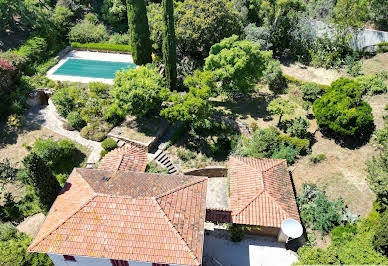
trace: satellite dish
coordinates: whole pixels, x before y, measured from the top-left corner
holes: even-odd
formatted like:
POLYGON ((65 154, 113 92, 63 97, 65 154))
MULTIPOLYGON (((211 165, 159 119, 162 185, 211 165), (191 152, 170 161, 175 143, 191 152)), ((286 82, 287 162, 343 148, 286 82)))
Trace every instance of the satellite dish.
POLYGON ((281 231, 279 236, 280 240, 279 238, 280 241, 283 240, 282 243, 285 240, 286 243, 291 239, 299 238, 303 233, 303 228, 301 224, 297 221, 293 219, 285 219, 281 224, 281 231))

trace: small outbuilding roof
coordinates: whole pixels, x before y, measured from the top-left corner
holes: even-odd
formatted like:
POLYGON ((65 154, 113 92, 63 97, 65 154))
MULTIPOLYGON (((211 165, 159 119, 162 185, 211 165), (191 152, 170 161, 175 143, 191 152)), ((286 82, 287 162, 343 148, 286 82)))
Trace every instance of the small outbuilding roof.
POLYGON ((131 171, 144 172, 148 161, 146 152, 144 148, 141 148, 134 145, 126 145, 115 149, 106 154, 101 160, 99 164, 99 169, 111 170, 115 170, 119 171, 120 170, 131 171))
POLYGON ((200 265, 202 261, 202 255, 206 201, 207 178, 179 175, 168 175, 123 171, 88 169, 82 169, 76 168, 73 172, 51 208, 43 225, 28 249, 35 252, 126 260, 150 262, 165 264, 194 265, 200 265))
POLYGON ((231 157, 229 161, 230 195, 230 205, 232 212, 232 219, 233 223, 271 227, 280 227, 283 220, 290 218, 299 221, 299 215, 290 176, 288 172, 286 160, 278 159, 261 159, 241 157, 231 157))

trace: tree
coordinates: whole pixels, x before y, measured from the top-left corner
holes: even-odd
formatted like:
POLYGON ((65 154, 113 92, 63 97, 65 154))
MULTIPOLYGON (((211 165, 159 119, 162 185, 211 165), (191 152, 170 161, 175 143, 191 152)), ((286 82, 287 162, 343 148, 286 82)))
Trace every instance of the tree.
POLYGON ((298 117, 292 120, 291 124, 287 129, 287 133, 288 133, 292 136, 300 138, 305 138, 309 135, 308 134, 307 130, 310 125, 310 122, 306 119, 300 116, 298 116, 298 117))
POLYGON ((168 86, 171 91, 176 89, 177 78, 176 57, 176 45, 175 36, 174 17, 173 0, 162 0, 163 10, 163 23, 164 21, 163 30, 163 55, 165 71, 166 78, 168 86))
POLYGON ((18 232, 16 228, 10 223, 5 223, 0 225, 0 265, 10 265, 33 266, 52 266, 53 264, 51 260, 47 254, 43 254, 28 252, 27 249, 30 244, 32 240, 30 237, 23 233, 18 232))
POLYGON ((263 78, 268 84, 270 89, 275 92, 279 92, 283 90, 286 86, 286 82, 282 72, 279 60, 270 60, 263 74, 263 78))
POLYGON ((388 210, 384 210, 386 211, 381 215, 381 219, 379 225, 377 226, 374 241, 374 245, 376 249, 382 252, 387 256, 388 256, 388 210))
POLYGON ((341 28, 339 29, 348 30, 348 28, 356 28, 361 27, 363 23, 367 21, 369 17, 369 5, 368 0, 338 0, 336 3, 335 9, 334 22, 341 28))
POLYGON ((184 84, 189 87, 189 92, 184 94, 175 91, 170 95, 169 100, 172 104, 161 111, 161 115, 171 122, 182 121, 188 123, 194 128, 203 124, 207 118, 211 117, 211 106, 208 101, 210 94, 215 88, 214 76, 208 71, 203 72, 197 71, 191 76, 189 76, 185 79, 184 84))
POLYGON ((267 111, 271 113, 273 115, 279 115, 278 127, 280 125, 283 115, 292 115, 295 111, 295 105, 288 100, 280 98, 276 98, 276 99, 270 102, 267 108, 267 111))
POLYGON ((379 30, 386 31, 388 30, 388 5, 387 0, 371 0, 371 9, 373 13, 372 17, 374 20, 379 30))
POLYGON ((194 0, 187 0, 185 1, 178 1, 175 11, 176 15, 176 35, 179 49, 182 53, 200 57, 201 59, 207 56, 212 45, 217 43, 233 34, 240 35, 242 31, 242 25, 239 13, 235 10, 232 1, 224 0, 204 0, 200 1, 194 0))
POLYGON ((246 40, 239 41, 238 36, 234 35, 231 37, 223 40, 219 43, 212 46, 210 52, 209 57, 206 58, 204 70, 213 71, 217 81, 221 83, 220 92, 230 97, 234 97, 241 93, 245 94, 251 92, 254 86, 261 78, 272 53, 260 51, 260 45, 246 40))
POLYGON ((150 33, 148 23, 147 12, 145 2, 144 0, 126 0, 127 4, 127 12, 129 28, 130 40, 130 45, 132 50, 132 54, 135 64, 140 65, 152 62, 151 54, 152 52, 152 45, 150 39, 150 33))
POLYGON ((106 21, 119 32, 126 32, 128 28, 128 24, 126 6, 125 0, 104 0, 101 9, 103 19, 106 21))
POLYGON ((165 81, 163 77, 154 66, 149 65, 147 66, 142 66, 132 69, 120 72, 117 73, 111 93, 114 98, 117 105, 126 113, 140 117, 145 115, 148 111, 157 109, 161 104, 164 98, 163 93, 166 92, 165 81))
POLYGON ((339 80, 333 82, 327 92, 323 94, 321 98, 316 100, 313 105, 313 111, 318 123, 320 127, 327 128, 343 136, 361 136, 370 134, 374 127, 372 111, 370 105, 362 100, 362 95, 363 91, 355 81, 341 77, 339 80))
POLYGON ((47 162, 44 161, 39 155, 34 152, 32 152, 23 159, 23 164, 25 168, 26 174, 26 181, 32 186, 33 186, 42 204, 42 208, 48 211, 51 206, 55 200, 61 188, 59 183, 55 176, 52 174, 51 169, 47 166, 47 162))
POLYGON ((386 143, 383 151, 378 155, 374 157, 369 161, 367 163, 367 178, 369 185, 371 189, 376 195, 378 200, 380 201, 384 208, 388 208, 388 143, 386 143))

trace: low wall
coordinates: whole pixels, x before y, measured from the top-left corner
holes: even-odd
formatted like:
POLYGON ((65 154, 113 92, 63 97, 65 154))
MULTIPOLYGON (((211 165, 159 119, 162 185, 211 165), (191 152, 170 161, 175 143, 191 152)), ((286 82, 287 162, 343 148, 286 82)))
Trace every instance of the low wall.
POLYGON ((279 234, 280 228, 272 227, 268 227, 260 226, 260 229, 251 229, 247 231, 247 234, 256 235, 268 236, 277 238, 278 234, 279 234))
POLYGON ((186 171, 185 170, 184 175, 200 176, 213 177, 226 177, 227 175, 228 169, 224 167, 219 166, 215 166, 213 167, 209 167, 192 170, 186 171))
POLYGON ((204 219, 208 222, 217 223, 232 223, 232 221, 231 210, 213 209, 207 208, 206 211, 206 219, 204 219))

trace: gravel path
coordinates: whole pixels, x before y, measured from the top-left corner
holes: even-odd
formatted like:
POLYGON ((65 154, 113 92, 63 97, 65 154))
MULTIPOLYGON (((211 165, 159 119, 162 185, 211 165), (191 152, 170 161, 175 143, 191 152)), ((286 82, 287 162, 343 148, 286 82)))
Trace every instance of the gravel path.
POLYGON ((32 106, 27 112, 25 116, 26 120, 33 123, 36 123, 53 131, 56 133, 66 137, 71 140, 76 142, 88 148, 91 152, 89 156, 87 161, 87 165, 92 165, 98 162, 100 158, 100 153, 102 149, 101 143, 83 138, 78 131, 70 131, 63 128, 63 122, 59 118, 54 105, 50 98, 49 105, 42 105, 32 106))

